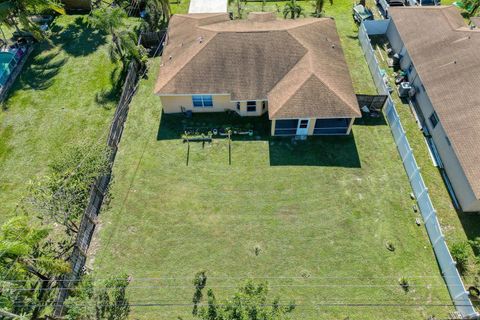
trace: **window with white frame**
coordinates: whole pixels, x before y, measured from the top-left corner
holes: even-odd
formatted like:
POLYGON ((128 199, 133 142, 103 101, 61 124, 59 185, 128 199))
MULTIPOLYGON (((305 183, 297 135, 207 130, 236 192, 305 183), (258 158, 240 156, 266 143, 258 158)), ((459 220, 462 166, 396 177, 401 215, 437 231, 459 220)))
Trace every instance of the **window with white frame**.
POLYGON ((255 112, 256 110, 256 101, 247 101, 247 112, 255 112))
POLYGON ((213 107, 213 100, 211 95, 193 95, 192 98, 192 102, 194 107, 198 108, 207 107, 213 107))

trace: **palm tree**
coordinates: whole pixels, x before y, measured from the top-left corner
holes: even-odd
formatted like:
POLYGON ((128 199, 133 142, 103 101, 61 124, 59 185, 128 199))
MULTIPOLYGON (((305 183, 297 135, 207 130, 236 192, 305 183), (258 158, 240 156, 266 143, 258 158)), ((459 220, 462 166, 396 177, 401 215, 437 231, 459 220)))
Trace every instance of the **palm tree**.
POLYGON ((16 31, 21 34, 19 24, 25 29, 29 31, 37 40, 45 38, 38 26, 31 22, 28 18, 31 12, 35 12, 36 8, 48 8, 62 14, 66 14, 61 4, 55 0, 0 0, 0 21, 9 26, 15 27, 16 31))
POLYGON ((89 18, 90 24, 97 28, 102 30, 112 36, 112 45, 110 48, 110 56, 112 61, 121 61, 125 70, 125 68, 131 59, 134 59, 142 63, 143 55, 141 49, 137 44, 137 39, 136 35, 133 31, 126 28, 125 23, 125 19, 127 16, 124 10, 118 7, 107 7, 94 10, 89 18))
POLYGON ((304 15, 302 7, 296 3, 296 0, 292 0, 286 4, 283 10, 283 13, 285 20, 289 15, 291 19, 295 19, 301 17, 299 16, 304 15))
POLYGON ((228 4, 231 5, 229 4, 235 3, 236 5, 237 12, 237 16, 240 20, 242 17, 242 11, 241 0, 228 0, 228 4))
MULTIPOLYGON (((51 287, 56 277, 70 272, 70 264, 58 257, 50 239, 50 230, 31 224, 26 216, 22 216, 13 218, 5 223, 2 227, 0 235, 0 252, 2 252, 0 259, 0 269, 3 271, 8 270, 8 272, 2 272, 2 277, 8 278, 0 280, 8 282, 8 279, 15 279, 27 286, 29 290, 19 293, 24 295, 24 301, 30 301, 29 303, 18 305, 13 303, 9 306, 12 310, 7 311, 18 313, 31 312, 31 319, 37 319, 40 314, 45 307, 47 300, 52 292, 51 287)), ((18 292, 13 291, 15 296, 18 292)), ((13 285, 17 285, 16 281, 13 285)))
POLYGON ((470 17, 475 16, 475 14, 480 7, 480 0, 464 0, 463 3, 463 7, 466 12, 467 16, 470 17))
POLYGON ((162 29, 167 26, 171 15, 171 9, 168 0, 147 0, 145 4, 146 4, 145 8, 146 14, 144 20, 143 29, 147 31, 158 31, 162 29))
MULTIPOLYGON (((315 0, 315 10, 314 15, 315 17, 319 17, 322 16, 323 12, 323 8, 325 3, 325 0, 315 0)), ((333 3, 333 0, 329 0, 330 5, 334 4, 333 3)))

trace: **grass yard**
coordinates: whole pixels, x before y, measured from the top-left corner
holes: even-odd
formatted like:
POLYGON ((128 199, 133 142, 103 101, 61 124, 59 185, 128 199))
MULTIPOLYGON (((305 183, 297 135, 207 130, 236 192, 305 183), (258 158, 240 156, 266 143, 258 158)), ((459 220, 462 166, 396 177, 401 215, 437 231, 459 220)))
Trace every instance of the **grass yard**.
MULTIPOLYGON (((453 308, 424 228, 415 226, 415 219, 420 216, 412 210, 411 190, 388 126, 383 119, 357 121, 349 138, 317 138, 294 142, 290 139, 269 138, 269 123, 264 119, 229 118, 225 115, 194 116, 190 121, 178 116, 161 116, 161 104, 152 91, 161 60, 151 60, 150 78, 142 81, 133 101, 114 169, 113 199, 102 217, 89 262, 98 278, 125 271, 134 277, 128 292, 132 305, 132 319, 191 319, 192 280, 195 272, 207 270, 207 287, 212 287, 219 298, 226 298, 247 279, 269 282, 272 297, 279 295, 283 303, 294 299, 298 305, 293 319, 425 319, 432 314, 445 319, 453 308), (180 138, 183 126, 223 126, 254 127, 254 137, 234 138, 232 142, 232 165, 228 164, 228 139, 216 139, 210 144, 191 143, 187 166, 187 146, 180 138), (409 280, 412 289, 406 294, 397 282, 403 276, 409 280), (393 253, 385 245, 390 242, 396 247, 393 253), (349 303, 357 306, 345 307, 341 303, 349 303), (137 304, 155 304, 148 307, 137 304)), ((375 93, 375 89, 356 36, 357 29, 351 17, 351 3, 345 0, 326 7, 328 15, 335 16, 356 91, 360 93, 375 93)))
POLYGON ((116 80, 115 66, 109 60, 105 37, 90 29, 86 24, 84 16, 62 16, 57 18, 52 26, 53 35, 48 43, 37 44, 24 69, 11 90, 10 95, 0 111, 0 204, 0 222, 12 214, 17 204, 25 194, 29 181, 42 176, 50 160, 60 153, 66 145, 77 143, 90 144, 100 140, 103 144, 115 104, 111 77, 116 80))
MULTIPOLYGON (((449 296, 442 280, 424 228, 416 226, 409 185, 388 127, 383 121, 372 123, 358 122, 354 127, 352 136, 345 138, 318 138, 292 144, 291 139, 268 138, 268 123, 263 120, 228 119, 225 115, 194 116, 190 122, 176 116, 160 116, 160 102, 152 93, 159 62, 155 60, 148 80, 144 80, 133 102, 114 170, 113 199, 108 210, 102 216, 102 225, 90 261, 98 278, 124 271, 134 276, 129 292, 132 303, 190 303, 193 292, 192 278, 197 271, 206 270, 209 277, 208 284, 213 286, 220 297, 225 297, 246 279, 268 280, 273 295, 280 295, 283 301, 295 300, 299 305, 294 318, 299 319, 423 319, 433 314, 444 318, 452 308, 427 306, 431 304, 449 304, 449 296), (245 125, 245 120, 254 126, 254 137, 247 139, 234 139, 232 143, 232 166, 228 165, 228 140, 216 139, 210 144, 191 143, 189 165, 186 166, 187 146, 179 139, 183 126, 245 125), (348 303, 385 303, 418 305, 414 307, 334 307, 317 304, 348 303), (413 289, 405 294, 397 281, 402 276, 408 277, 413 289), (387 240, 396 246, 394 253, 386 249, 387 240)), ((166 307, 133 307, 132 318, 149 319, 188 319, 192 306, 170 306, 166 307)))

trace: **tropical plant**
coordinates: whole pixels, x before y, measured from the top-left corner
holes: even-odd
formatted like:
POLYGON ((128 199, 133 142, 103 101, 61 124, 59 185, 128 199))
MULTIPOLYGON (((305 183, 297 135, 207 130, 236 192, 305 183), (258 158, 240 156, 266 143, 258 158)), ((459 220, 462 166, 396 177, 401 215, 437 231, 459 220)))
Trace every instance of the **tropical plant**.
POLYGON ((127 16, 124 10, 119 7, 104 7, 93 11, 89 19, 91 25, 111 35, 112 39, 112 44, 109 51, 111 60, 114 61, 121 61, 125 71, 127 65, 131 60, 135 60, 141 63, 145 63, 145 53, 141 46, 137 45, 137 37, 135 32, 127 28, 125 21, 127 16))
POLYGON ((283 14, 285 19, 288 17, 292 18, 290 19, 295 19, 301 17, 299 16, 304 16, 303 8, 295 2, 297 1, 295 0, 290 0, 285 6, 283 10, 283 14))
POLYGON ((193 296, 192 301, 194 305, 192 312, 193 315, 197 315, 198 311, 198 305, 201 301, 203 297, 203 293, 202 291, 205 287, 207 280, 206 272, 204 271, 203 271, 196 273, 193 283, 195 287, 195 291, 193 296))
POLYGON ((126 290, 129 284, 129 277, 125 274, 117 276, 113 276, 104 281, 94 282, 93 278, 87 275, 82 280, 78 286, 73 291, 69 297, 65 302, 66 314, 66 318, 70 320, 120 320, 127 319, 130 312, 130 305, 126 296, 126 290))
POLYGON ((165 0, 146 0, 145 5, 145 13, 142 26, 145 31, 149 31, 153 32, 158 31, 165 28, 168 24, 169 19, 171 14, 171 10, 169 1, 165 0))
MULTIPOLYGON (((315 4, 314 5, 315 9, 314 14, 315 17, 320 17, 322 16, 324 12, 323 8, 326 0, 315 0, 315 4)), ((334 4, 333 3, 333 0, 329 0, 330 5, 334 4)))
POLYGON ((0 266, 1 276, 0 280, 2 284, 1 291, 1 299, 3 310, 17 314, 28 315, 35 319, 42 315, 46 307, 52 303, 53 293, 51 289, 56 278, 69 272, 71 267, 65 260, 57 256, 55 248, 50 239, 51 230, 30 222, 31 217, 20 216, 8 220, 2 227, 0 235, 0 266))
POLYGON ((90 195, 91 187, 98 177, 108 172, 108 160, 110 153, 109 149, 103 146, 77 145, 65 149, 63 153, 52 161, 49 165, 46 178, 38 183, 33 185, 29 199, 30 206, 25 207, 28 212, 41 217, 44 224, 51 225, 55 224, 59 230, 62 225, 61 233, 67 237, 58 236, 55 238, 59 244, 62 239, 66 240, 62 247, 62 251, 67 251, 73 246, 74 238, 78 232, 80 219, 88 203, 90 195))
MULTIPOLYGON (((196 309, 196 305, 193 313, 194 317, 204 320, 235 320, 239 319, 246 320, 281 320, 288 319, 288 315, 294 311, 295 307, 294 302, 284 305, 280 304, 280 299, 276 298, 269 302, 267 298, 268 294, 268 287, 267 283, 263 283, 255 284, 249 280, 233 297, 222 302, 218 302, 212 289, 208 289, 207 294, 207 301, 206 305, 196 309)), ((202 274, 197 274, 194 282, 196 292, 203 289, 206 285, 206 277, 203 272, 202 274)), ((195 296, 200 297, 199 302, 203 295, 196 293, 195 296)))
POLYGON ((8 26, 14 27, 19 34, 22 34, 19 25, 24 29, 31 33, 37 40, 44 39, 44 34, 36 24, 32 22, 29 18, 30 15, 40 9, 50 9, 61 14, 66 14, 61 4, 55 0, 0 0, 0 21, 8 26))
POLYGON ((240 19, 242 18, 243 8, 241 4, 241 0, 228 0, 228 4, 231 5, 229 4, 235 3, 236 8, 237 12, 237 18, 240 19))
POLYGON ((465 11, 467 17, 474 17, 480 7, 480 0, 464 0, 462 1, 463 5, 464 6, 462 6, 465 11))

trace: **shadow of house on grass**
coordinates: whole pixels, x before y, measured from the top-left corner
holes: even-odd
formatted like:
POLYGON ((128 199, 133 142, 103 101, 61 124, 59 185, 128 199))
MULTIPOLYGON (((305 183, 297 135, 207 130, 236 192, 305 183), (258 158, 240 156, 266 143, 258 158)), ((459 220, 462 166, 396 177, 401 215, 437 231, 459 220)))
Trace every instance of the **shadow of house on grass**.
MULTIPOLYGON (((247 141, 260 140, 269 140, 270 124, 267 115, 260 117, 242 117, 233 113, 195 113, 189 119, 182 114, 166 114, 162 112, 159 128, 157 135, 157 140, 163 140, 180 139, 185 132, 191 130, 196 130, 200 133, 207 135, 209 131, 215 129, 219 131, 229 128, 233 130, 244 131, 253 130, 253 136, 245 135, 232 135, 232 140, 243 140, 247 141)), ((227 138, 218 135, 213 138, 227 138)))
POLYGON ((51 27, 52 34, 50 41, 71 56, 86 56, 96 51, 98 47, 106 43, 106 35, 98 30, 90 27, 85 17, 81 16, 75 19, 74 22, 65 27, 55 24, 51 27))
POLYGON ((383 125, 387 125, 386 119, 385 118, 383 114, 379 114, 381 115, 377 118, 372 117, 368 116, 364 116, 361 118, 359 118, 355 119, 354 124, 355 125, 374 126, 383 125))
POLYGON ((323 136, 309 137, 304 141, 295 139, 291 137, 279 138, 281 137, 271 137, 269 143, 270 166, 322 166, 337 167, 360 168, 361 165, 353 133, 347 136, 323 136))
MULTIPOLYGON (((159 128, 157 135, 157 140, 168 140, 181 139, 185 131, 195 129, 200 133, 206 134, 214 129, 231 128, 243 131, 253 130, 253 135, 232 135, 232 141, 269 141, 269 157, 271 166, 331 166, 359 168, 361 165, 353 134, 346 136, 310 137, 303 141, 294 139, 294 137, 271 137, 270 132, 271 125, 267 115, 260 117, 241 117, 232 113, 197 113, 188 118, 181 114, 166 114, 162 113, 159 128)), ((213 139, 225 139, 226 137, 216 135, 213 139)))

